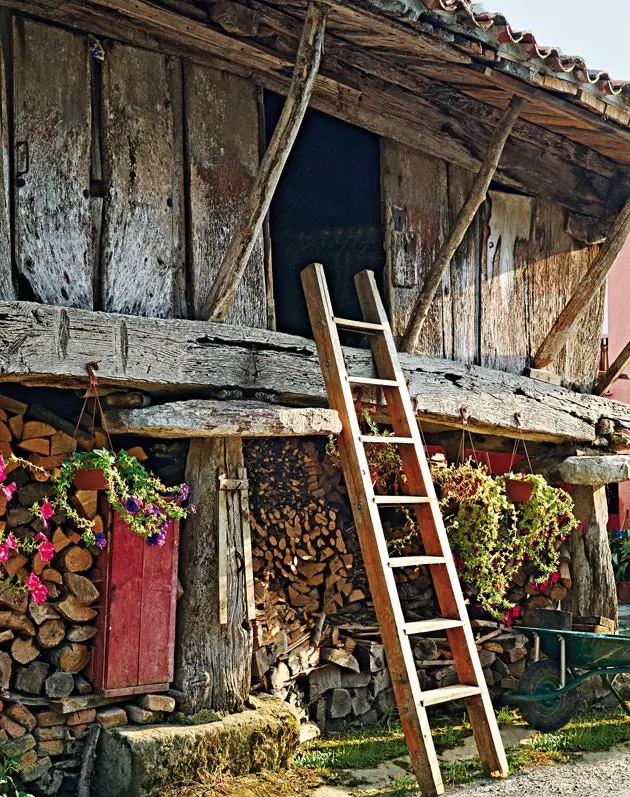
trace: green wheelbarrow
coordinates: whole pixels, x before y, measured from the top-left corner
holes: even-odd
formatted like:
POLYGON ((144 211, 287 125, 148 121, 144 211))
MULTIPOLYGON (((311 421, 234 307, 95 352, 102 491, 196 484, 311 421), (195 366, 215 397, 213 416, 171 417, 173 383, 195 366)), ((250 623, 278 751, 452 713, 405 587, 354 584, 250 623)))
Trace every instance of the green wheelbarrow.
POLYGON ((565 726, 576 711, 580 698, 575 690, 578 685, 593 677, 599 677, 626 712, 630 712, 623 699, 613 685, 611 678, 622 673, 630 673, 630 638, 622 636, 527 627, 519 627, 519 631, 527 635, 534 643, 534 662, 528 666, 519 682, 518 689, 504 693, 507 700, 517 703, 524 718, 531 727, 543 731, 553 731, 565 726), (548 658, 540 659, 541 649, 548 658))

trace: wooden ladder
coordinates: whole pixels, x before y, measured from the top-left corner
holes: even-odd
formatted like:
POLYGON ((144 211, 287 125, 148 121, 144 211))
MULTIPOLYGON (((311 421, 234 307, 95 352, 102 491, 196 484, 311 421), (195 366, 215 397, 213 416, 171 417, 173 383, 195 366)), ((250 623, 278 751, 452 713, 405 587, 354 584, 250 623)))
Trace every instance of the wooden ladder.
POLYGON ((427 706, 463 699, 467 709, 482 763, 493 777, 506 777, 509 771, 506 756, 478 654, 415 415, 399 361, 389 322, 372 271, 363 271, 354 277, 364 321, 335 318, 322 264, 312 264, 301 273, 308 310, 330 404, 339 414, 342 423, 339 450, 369 583, 412 766, 423 795, 428 796, 443 794, 444 788, 427 715, 427 706), (459 680, 459 684, 422 692, 414 661, 410 639, 412 635, 446 630, 459 680), (394 578, 395 567, 429 566, 442 616, 417 622, 406 622, 394 578), (379 511, 386 506, 410 506, 415 510, 425 552, 422 556, 390 557, 379 511), (399 446, 408 495, 388 497, 374 494, 364 444, 376 442, 399 446), (382 387, 394 436, 373 437, 362 433, 356 414, 351 386, 382 387), (340 329, 369 335, 378 378, 349 375, 338 333, 340 329))

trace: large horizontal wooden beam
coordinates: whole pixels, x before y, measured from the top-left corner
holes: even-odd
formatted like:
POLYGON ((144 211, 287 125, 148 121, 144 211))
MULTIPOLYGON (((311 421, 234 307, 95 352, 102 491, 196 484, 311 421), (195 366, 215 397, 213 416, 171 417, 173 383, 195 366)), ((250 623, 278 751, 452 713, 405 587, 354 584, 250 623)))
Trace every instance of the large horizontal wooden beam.
POLYGON ((619 454, 612 455, 572 456, 561 459, 551 459, 533 462, 534 470, 544 475, 549 481, 577 485, 588 485, 595 486, 622 482, 630 480, 630 456, 619 454))
MULTIPOLYGON (((63 387, 86 386, 86 363, 100 360, 99 380, 104 384, 141 389, 157 394, 173 392, 213 398, 253 399, 297 406, 326 406, 326 397, 314 343, 301 337, 216 323, 126 316, 54 307, 25 302, 0 302, 0 381, 63 387)), ((523 432, 528 439, 554 442, 569 441, 606 444, 608 439, 627 446, 630 432, 630 406, 591 395, 577 393, 533 379, 450 361, 416 355, 402 355, 400 360, 421 418, 442 425, 461 428, 461 406, 469 412, 468 427, 472 432, 517 437, 519 433, 514 414, 520 412, 523 432)), ((345 349, 351 373, 373 375, 372 359, 367 349, 345 349)))
MULTIPOLYGON (((437 81, 432 82, 421 75, 412 75, 357 46, 330 37, 332 54, 324 54, 323 68, 316 81, 311 103, 314 108, 444 160, 478 173, 490 133, 499 115, 493 107, 472 99, 437 81)), ((50 1, 0 0, 0 6, 7 6, 79 29, 167 53, 185 56, 193 61, 250 78, 265 88, 287 95, 295 59, 286 55, 287 47, 272 50, 264 43, 238 38, 197 17, 193 18, 141 0, 68 0, 62 3, 50 1)), ((573 145, 570 141, 532 124, 518 123, 516 141, 509 141, 495 180, 503 186, 553 200, 576 212, 605 220, 616 213, 622 201, 611 186, 615 179, 608 176, 613 164, 597 154, 573 145)), ((414 34, 408 40, 413 51, 414 34)))
POLYGON ((127 434, 170 439, 181 438, 242 437, 283 437, 338 434, 342 429, 337 411, 325 408, 300 408, 275 405, 259 401, 243 400, 213 400, 201 399, 166 403, 145 408, 112 410, 106 413, 107 426, 111 434, 127 434))

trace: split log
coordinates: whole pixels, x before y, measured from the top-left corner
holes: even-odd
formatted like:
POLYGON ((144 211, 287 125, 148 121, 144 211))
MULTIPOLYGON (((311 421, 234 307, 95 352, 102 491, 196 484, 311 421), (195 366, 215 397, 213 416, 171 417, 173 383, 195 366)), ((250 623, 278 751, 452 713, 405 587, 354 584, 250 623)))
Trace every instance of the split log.
POLYGON ((68 672, 59 671, 54 673, 45 679, 45 685, 43 684, 47 696, 52 699, 59 699, 64 698, 70 695, 74 688, 75 682, 72 674, 68 672))
POLYGON ((61 644, 66 636, 66 631, 63 621, 56 619, 48 619, 41 624, 37 631, 37 639, 41 648, 53 648, 61 644))
POLYGON ((38 626, 47 620, 55 620, 59 618, 59 615, 55 608, 50 604, 46 602, 38 603, 31 602, 28 612, 31 617, 38 626))
POLYGON ((100 592, 90 580, 73 572, 68 572, 64 574, 64 581, 69 590, 77 599, 80 602, 87 605, 94 603, 100 596, 100 592))
POLYGON ((94 637, 97 632, 97 628, 89 625, 71 625, 66 632, 66 637, 69 642, 84 642, 94 637))
POLYGON ((70 501, 73 507, 78 511, 79 515, 92 520, 96 516, 98 509, 98 492, 90 490, 76 490, 70 501))
POLYGON ((12 661, 10 655, 4 650, 0 652, 0 689, 5 690, 9 690, 12 672, 12 661))
POLYGON ((34 642, 32 638, 27 639, 17 638, 12 642, 11 649, 11 654, 14 660, 21 664, 25 665, 36 659, 40 655, 40 650, 34 642))
POLYGON ((93 564, 93 556, 88 548, 82 548, 76 545, 72 546, 64 550, 60 557, 63 567, 68 571, 72 573, 78 573, 90 570, 93 564))
POLYGON ((630 235, 630 200, 629 198, 614 223, 610 233, 598 255, 581 280, 568 303, 558 317, 549 333, 535 354, 534 363, 536 368, 544 368, 550 364, 560 352, 572 333, 576 325, 586 312, 606 280, 607 276, 630 235))
POLYGON ((87 622, 93 619, 97 614, 96 610, 82 603, 74 596, 69 596, 64 600, 57 604, 57 608, 65 618, 74 622, 87 622))
POLYGON ((406 353, 413 353, 416 349, 422 328, 429 311, 431 304, 440 285, 444 274, 458 248, 462 242, 477 212, 485 200, 491 182, 495 173, 508 138, 525 103, 521 97, 513 96, 494 132, 481 168, 476 177, 469 195, 458 215, 452 230, 439 251, 434 264, 426 277, 422 291, 417 300, 411 313, 409 324, 405 333, 402 348, 406 353))
POLYGON ((65 644, 54 650, 51 650, 46 653, 46 659, 56 667, 66 673, 77 674, 83 670, 88 664, 90 657, 90 652, 87 646, 80 643, 72 643, 70 644, 65 644))
POLYGON ((35 636, 35 628, 30 619, 23 614, 17 612, 5 611, 0 611, 0 628, 7 629, 32 637, 35 636))
POLYGON ((308 9, 291 85, 283 110, 252 187, 242 224, 229 245, 224 259, 215 277, 213 287, 202 315, 216 321, 222 321, 230 307, 270 207, 274 194, 298 133, 312 94, 322 55, 326 17, 328 10, 323 6, 310 2, 308 9))

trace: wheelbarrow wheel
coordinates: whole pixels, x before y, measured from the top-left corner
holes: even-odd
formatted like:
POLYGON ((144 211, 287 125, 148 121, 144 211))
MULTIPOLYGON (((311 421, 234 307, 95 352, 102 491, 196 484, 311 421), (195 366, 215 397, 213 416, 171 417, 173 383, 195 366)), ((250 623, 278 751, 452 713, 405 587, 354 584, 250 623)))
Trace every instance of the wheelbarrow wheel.
POLYGON ((575 712, 579 700, 575 692, 569 692, 559 697, 552 697, 552 693, 560 688, 560 668, 550 660, 541 660, 530 665, 525 671, 520 681, 518 691, 522 694, 541 695, 541 699, 534 702, 526 701, 519 703, 520 710, 524 718, 532 728, 545 732, 555 731, 566 725, 575 712), (543 697, 547 693, 551 695, 547 698, 543 697))

